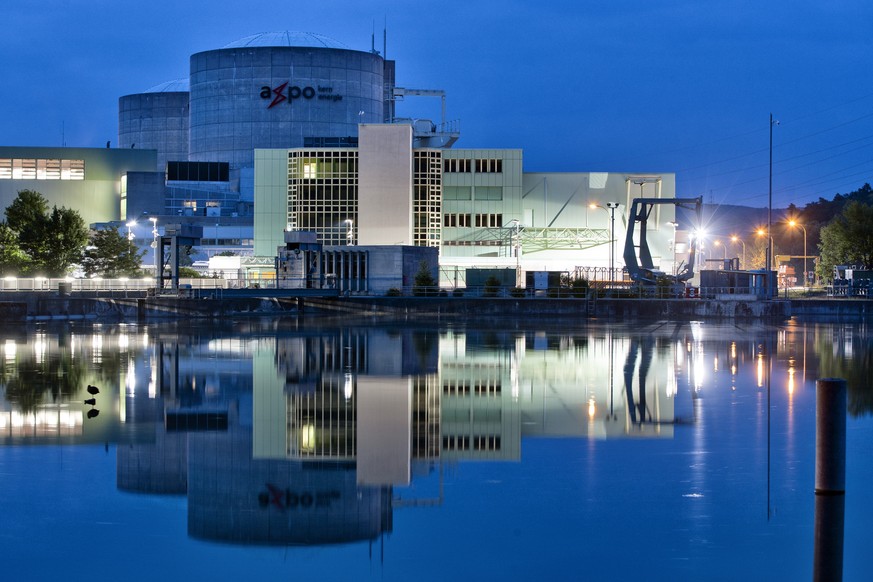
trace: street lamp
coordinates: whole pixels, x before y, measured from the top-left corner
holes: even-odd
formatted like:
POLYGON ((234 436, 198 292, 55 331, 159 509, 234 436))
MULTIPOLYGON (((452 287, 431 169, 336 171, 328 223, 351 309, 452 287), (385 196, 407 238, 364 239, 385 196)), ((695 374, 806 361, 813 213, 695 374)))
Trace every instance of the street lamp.
POLYGON ((768 219, 767 230, 768 244, 766 258, 766 288, 768 292, 768 300, 772 294, 770 282, 770 275, 772 267, 772 261, 774 253, 774 248, 771 229, 772 229, 772 187, 773 165, 773 126, 780 124, 776 119, 775 121, 771 112, 769 120, 769 175, 768 198, 768 219))
POLYGON ((508 226, 514 226, 514 250, 516 261, 516 287, 521 289, 522 281, 520 263, 521 244, 520 237, 521 222, 517 219, 512 219, 508 224, 508 226))
POLYGON ((614 225, 614 217, 615 209, 619 207, 619 203, 615 202, 607 202, 606 205, 610 212, 611 223, 610 230, 610 280, 614 282, 614 248, 615 244, 614 225))
POLYGON ((127 238, 128 238, 130 250, 131 254, 133 251, 133 241, 135 237, 132 229, 138 224, 133 220, 126 223, 126 226, 128 230, 127 238))
POLYGON ((746 250, 744 241, 736 235, 732 235, 730 238, 731 241, 736 244, 737 242, 741 243, 743 252, 742 257, 742 265, 745 270, 746 266, 746 250))
POLYGON ((807 262, 807 232, 804 226, 792 218, 788 223, 790 227, 799 227, 803 230, 804 238, 804 288, 806 288, 808 279, 807 262))
POLYGON ((723 250, 723 261, 727 260, 726 259, 726 245, 722 244, 721 240, 716 239, 712 242, 714 246, 721 246, 723 250))
POLYGON ((157 221, 158 221, 157 217, 150 217, 148 220, 152 222, 152 229, 153 241, 151 244, 154 253, 154 257, 155 276, 158 277, 158 244, 157 237, 158 239, 157 221))

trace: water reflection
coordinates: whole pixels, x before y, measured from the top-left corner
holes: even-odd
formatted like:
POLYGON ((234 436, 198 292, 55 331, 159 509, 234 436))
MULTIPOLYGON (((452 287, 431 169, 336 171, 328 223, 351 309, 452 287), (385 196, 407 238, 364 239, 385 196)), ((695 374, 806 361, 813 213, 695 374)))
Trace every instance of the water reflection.
MULTIPOLYGON (((375 539, 392 530, 395 508, 444 503, 443 467, 471 461, 519 462, 524 439, 581 437, 590 439, 673 438, 677 426, 692 425, 691 476, 684 497, 702 499, 707 489, 707 455, 710 447, 704 398, 736 393, 751 385, 759 414, 751 428, 734 419, 737 435, 750 430, 759 441, 769 434, 770 389, 787 393, 788 454, 794 458, 794 396, 818 376, 845 376, 849 381, 852 413, 861 415, 873 409, 869 390, 863 390, 872 353, 865 326, 801 326, 741 328, 670 323, 646 326, 594 326, 559 332, 542 327, 481 330, 459 326, 436 328, 316 325, 308 322, 256 321, 210 327, 162 326, 53 326, 3 331, 2 402, 0 409, 0 439, 6 444, 117 442, 117 488, 132 493, 187 496, 189 535, 195 538, 249 544, 326 544, 375 539), (424 478, 440 484, 423 493, 412 486, 424 478)), ((697 504, 691 511, 705 522, 710 508, 697 504)))

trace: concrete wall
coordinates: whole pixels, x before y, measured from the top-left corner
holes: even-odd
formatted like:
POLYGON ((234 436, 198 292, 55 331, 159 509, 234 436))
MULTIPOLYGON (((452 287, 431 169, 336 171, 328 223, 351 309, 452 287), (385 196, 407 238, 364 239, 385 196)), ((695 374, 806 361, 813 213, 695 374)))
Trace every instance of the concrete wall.
POLYGON ((255 159, 254 252, 254 256, 275 256, 277 247, 284 246, 284 231, 287 225, 288 205, 288 150, 272 150, 260 149, 255 151, 255 159))
POLYGON ((412 127, 404 124, 393 125, 360 125, 359 136, 358 220, 356 227, 358 243, 362 245, 413 245, 412 228, 412 172, 412 127))

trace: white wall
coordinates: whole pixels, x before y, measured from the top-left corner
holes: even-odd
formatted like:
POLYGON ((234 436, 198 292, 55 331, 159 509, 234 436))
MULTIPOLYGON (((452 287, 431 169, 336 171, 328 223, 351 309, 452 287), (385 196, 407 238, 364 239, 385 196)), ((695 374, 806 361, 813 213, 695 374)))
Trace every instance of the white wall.
POLYGON ((363 124, 359 126, 359 173, 358 222, 355 226, 359 245, 412 245, 413 203, 412 183, 413 179, 412 126, 403 124, 381 125, 363 124))

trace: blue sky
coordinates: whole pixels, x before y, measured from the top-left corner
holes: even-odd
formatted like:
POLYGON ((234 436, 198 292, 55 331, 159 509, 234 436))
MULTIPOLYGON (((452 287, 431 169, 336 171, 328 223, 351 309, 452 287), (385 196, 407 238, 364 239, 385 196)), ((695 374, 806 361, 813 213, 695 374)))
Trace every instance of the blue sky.
MULTIPOLYGON (((849 192, 873 180, 873 34, 873 4, 860 0, 809 1, 589 0, 564 1, 474 0, 432 3, 320 0, 316 2, 210 1, 45 0, 39 3, 19 2, 4 7, 4 35, 0 36, 0 145, 27 145, 103 147, 108 139, 117 142, 117 101, 119 96, 140 92, 162 82, 188 76, 188 56, 262 31, 312 31, 335 39, 353 49, 368 50, 375 28, 377 49, 381 51, 383 26, 388 28, 387 57, 396 60, 398 86, 447 90, 447 119, 460 121, 461 137, 456 148, 523 148, 526 171, 676 172, 678 196, 704 196, 707 202, 766 207, 768 195, 769 114, 781 122, 774 129, 773 202, 778 207, 849 192)), ((401 104, 397 115, 439 119, 439 100, 417 97, 401 104)))

